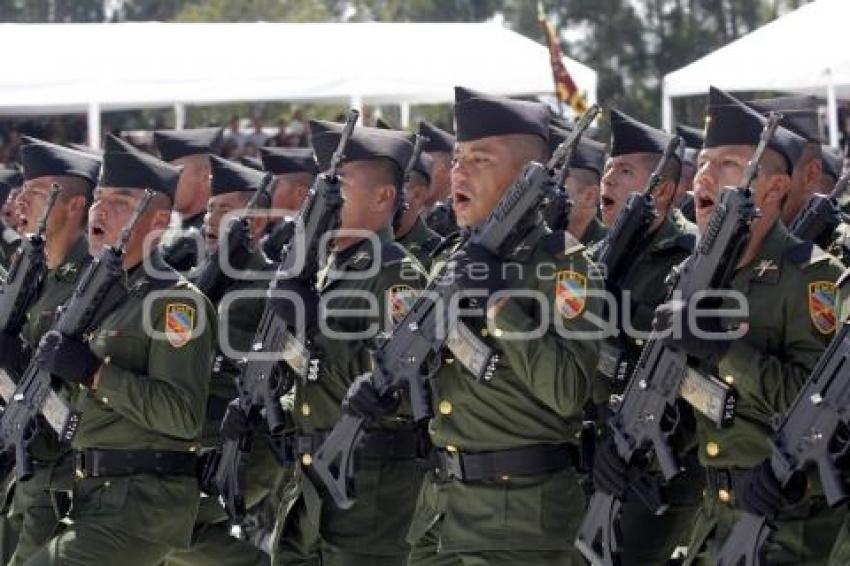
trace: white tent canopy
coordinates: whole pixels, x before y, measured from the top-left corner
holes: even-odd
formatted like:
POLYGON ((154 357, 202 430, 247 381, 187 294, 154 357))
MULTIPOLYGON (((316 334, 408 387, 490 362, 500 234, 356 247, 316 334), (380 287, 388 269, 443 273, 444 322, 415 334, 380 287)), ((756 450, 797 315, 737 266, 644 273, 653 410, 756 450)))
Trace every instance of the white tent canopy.
POLYGON ((665 76, 663 80, 663 118, 665 129, 672 126, 672 97, 707 93, 710 84, 728 91, 753 91, 764 90, 809 93, 826 97, 831 145, 837 145, 837 125, 836 96, 850 96, 850 52, 846 45, 847 23, 850 19, 850 0, 815 0, 684 67, 665 76))
MULTIPOLYGON (((408 104, 452 102, 454 85, 462 85, 496 94, 523 95, 553 93, 554 85, 546 47, 494 23, 329 23, 307 24, 267 23, 147 23, 103 24, 0 24, 0 36, 5 44, 17 46, 17 56, 7 59, 0 77, 0 114, 29 114, 89 112, 89 131, 98 131, 99 111, 129 108, 175 106, 179 114, 183 104, 210 104, 237 101, 267 101, 276 100, 363 104, 408 104)), ((592 102, 596 98, 596 72, 581 63, 564 58, 567 69, 592 102)))

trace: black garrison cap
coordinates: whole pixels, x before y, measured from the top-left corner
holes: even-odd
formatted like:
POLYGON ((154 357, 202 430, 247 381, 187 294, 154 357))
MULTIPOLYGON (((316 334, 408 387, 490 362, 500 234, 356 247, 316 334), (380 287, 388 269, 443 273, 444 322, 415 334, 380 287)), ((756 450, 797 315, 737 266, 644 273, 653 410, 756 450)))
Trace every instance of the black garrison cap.
POLYGON ((817 110, 817 98, 813 96, 789 96, 769 99, 762 99, 749 101, 745 103, 766 117, 769 112, 774 111, 781 113, 782 117, 780 121, 781 126, 803 138, 808 142, 820 144, 822 140, 821 138, 817 110))
MULTIPOLYGON (((606 149, 605 145, 582 136, 571 158, 570 167, 589 170, 601 176, 606 158, 606 149)), ((550 126, 550 139, 549 144, 551 153, 567 138, 569 132, 554 126, 550 126)))
POLYGON ((704 132, 700 129, 685 125, 676 125, 676 134, 683 139, 687 148, 698 150, 703 147, 704 139, 704 132))
POLYGON ((170 162, 189 155, 208 154, 217 154, 221 147, 223 139, 223 128, 199 128, 198 129, 176 130, 159 130, 154 132, 154 141, 163 160, 170 162))
POLYGON ((262 161, 258 158, 246 155, 239 158, 239 162, 243 165, 252 169, 259 171, 264 171, 264 167, 262 161))
POLYGON ((516 134, 537 135, 547 142, 549 133, 548 129, 550 113, 547 107, 541 103, 517 100, 484 94, 462 87, 455 87, 455 103, 454 110, 457 127, 457 141, 464 142, 494 136, 516 134))
POLYGON ((307 173, 313 175, 318 174, 319 170, 313 150, 309 148, 290 148, 264 147, 260 150, 263 168, 267 171, 276 175, 292 173, 307 173))
MULTIPOLYGON (((342 162, 360 161, 384 158, 391 160, 403 171, 409 161, 413 146, 405 136, 398 131, 367 127, 355 127, 347 145, 342 162)), ((332 156, 336 149, 344 126, 336 123, 310 120, 311 142, 321 170, 329 169, 332 156)))
MULTIPOLYGON (((762 130, 766 120, 762 115, 734 97, 719 89, 711 86, 709 94, 709 102, 707 110, 705 140, 704 147, 709 148, 730 145, 747 145, 756 146, 759 142, 762 130)), ((793 171, 793 165, 800 157, 805 140, 780 126, 767 146, 785 157, 788 171, 793 171)))
POLYGON ((822 172, 833 177, 836 181, 840 178, 843 167, 844 156, 841 152, 827 145, 823 145, 821 154, 822 164, 822 172))
POLYGON ((101 161, 98 157, 61 146, 26 136, 24 136, 20 152, 24 179, 29 180, 44 176, 73 176, 81 178, 88 182, 93 188, 96 183, 101 166, 101 161))
POLYGON ((212 196, 235 192, 255 192, 262 184, 265 178, 264 173, 250 167, 210 154, 211 174, 211 192, 212 196))
POLYGON ((179 179, 181 169, 171 165, 139 150, 108 133, 105 139, 103 170, 99 185, 107 187, 113 187, 143 189, 148 189, 165 194, 173 200, 179 179))
POLYGON ((611 109, 610 114, 612 139, 611 144, 611 157, 615 156, 642 153, 662 154, 672 138, 670 134, 641 122, 615 109, 611 109))
POLYGON ((427 121, 423 120, 419 122, 419 128, 418 133, 426 137, 427 141, 423 145, 423 151, 428 152, 439 152, 452 153, 455 145, 455 136, 448 132, 427 121))

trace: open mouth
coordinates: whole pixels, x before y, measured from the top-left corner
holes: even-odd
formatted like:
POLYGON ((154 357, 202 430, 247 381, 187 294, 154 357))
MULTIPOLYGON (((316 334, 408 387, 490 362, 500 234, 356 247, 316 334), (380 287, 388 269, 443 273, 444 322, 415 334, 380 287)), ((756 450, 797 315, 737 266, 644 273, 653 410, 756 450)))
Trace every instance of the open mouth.
POLYGON ((91 232, 92 236, 97 237, 101 237, 105 235, 105 231, 103 227, 99 225, 92 225, 91 228, 91 232))
POLYGON ((28 220, 25 216, 17 215, 16 223, 20 232, 25 233, 29 226, 28 220))
POLYGON ((614 206, 615 203, 614 199, 609 196, 603 194, 600 198, 602 207, 606 207, 605 208, 614 206))
POLYGON ((707 191, 701 190, 695 190, 694 195, 696 209, 708 209, 712 208, 715 204, 715 200, 714 196, 707 191))
POLYGON ((459 191, 454 191, 453 198, 453 203, 456 205, 464 206, 469 204, 471 202, 471 198, 466 192, 458 190, 459 191))

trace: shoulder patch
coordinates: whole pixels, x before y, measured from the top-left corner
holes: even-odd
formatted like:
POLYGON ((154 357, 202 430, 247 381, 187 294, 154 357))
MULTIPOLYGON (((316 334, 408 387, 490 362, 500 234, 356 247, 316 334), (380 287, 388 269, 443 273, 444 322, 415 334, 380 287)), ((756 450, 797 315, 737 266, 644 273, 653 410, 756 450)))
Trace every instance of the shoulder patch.
POLYGON ((827 260, 831 257, 829 254, 817 245, 811 242, 802 242, 788 248, 785 252, 784 255, 789 261, 803 269, 827 260))
POLYGON ((179 348, 187 344, 191 339, 195 327, 196 317, 195 307, 184 303, 167 303, 166 308, 165 332, 168 342, 175 348, 179 348))
POLYGON ((836 284, 828 281, 816 281, 809 283, 808 291, 808 301, 810 317, 816 329, 821 333, 825 335, 833 333, 836 327, 836 311, 837 289, 836 284))
POLYGON ((407 285, 394 285, 387 290, 387 312, 390 318, 390 322, 394 325, 398 324, 411 309, 417 298, 418 294, 416 290, 407 285))
POLYGON ((568 320, 578 317, 585 309, 587 297, 587 279, 585 275, 571 270, 560 271, 556 275, 556 305, 562 317, 568 320))

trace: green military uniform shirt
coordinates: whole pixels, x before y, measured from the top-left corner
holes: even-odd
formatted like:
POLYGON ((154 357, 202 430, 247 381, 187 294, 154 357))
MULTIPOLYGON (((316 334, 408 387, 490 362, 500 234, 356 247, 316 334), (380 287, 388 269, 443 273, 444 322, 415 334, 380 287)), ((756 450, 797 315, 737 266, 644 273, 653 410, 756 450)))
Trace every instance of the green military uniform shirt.
MULTIPOLYGON (((737 390, 738 398, 733 425, 721 429, 697 412, 698 455, 702 465, 711 469, 747 470, 771 455, 772 418, 788 410, 834 333, 836 323, 835 310, 836 280, 842 270, 839 262, 816 246, 793 237, 778 220, 770 230, 753 260, 736 272, 730 286, 748 299, 749 311, 745 321, 749 326, 745 335, 734 342, 718 364, 718 376, 737 390)), ((821 564, 825 559, 841 518, 836 511, 827 510, 816 481, 810 476, 809 498, 781 511, 775 522, 777 529, 767 546, 768 562, 779 563, 821 564)), ((710 485, 692 531, 689 559, 700 564, 709 563, 741 514, 735 503, 735 492, 710 485)))
POLYGON ((426 270, 430 268, 431 260, 431 254, 439 245, 442 241, 442 237, 437 233, 429 228, 420 216, 416 221, 411 229, 403 236, 399 237, 396 241, 415 257, 426 270))
MULTIPOLYGON (((522 265, 522 279, 514 288, 538 293, 541 303, 521 298, 510 298, 495 316, 490 331, 481 320, 467 319, 499 357, 492 380, 476 382, 458 362, 444 364, 431 380, 434 415, 428 428, 434 447, 451 452, 484 452, 553 444, 578 445, 584 406, 590 398, 598 351, 596 338, 577 337, 569 333, 597 330, 585 317, 588 312, 601 317, 601 300, 588 298, 588 290, 602 290, 602 281, 591 278, 590 262, 581 244, 567 232, 547 233, 545 226, 535 226, 514 249, 502 255, 505 262, 522 265), (540 326, 540 333, 528 336, 540 326)), ((570 555, 573 541, 586 502, 573 467, 555 473, 517 477, 504 477, 496 482, 427 481, 419 497, 417 516, 409 534, 412 542, 437 537, 440 552, 457 553, 518 550, 546 553, 556 551, 570 555)), ((449 256, 463 244, 458 238, 436 261, 431 273, 438 274, 449 256)), ((581 562, 577 556, 570 559, 575 565, 581 562)), ((545 560, 542 554, 528 560, 545 560)))
MULTIPOLYGON (((79 391, 75 404, 82 415, 72 446, 76 451, 91 448, 125 450, 155 450, 195 452, 199 445, 205 412, 216 324, 215 312, 205 297, 185 280, 161 279, 146 275, 144 266, 140 265, 128 272, 125 281, 126 295, 97 326, 89 342, 93 352, 103 360, 96 389, 79 391)), ((87 478, 77 481, 75 496, 82 504, 76 504, 71 519, 86 521, 113 520, 115 528, 179 548, 188 545, 199 500, 197 479, 189 476, 132 475, 110 479, 106 487, 102 478, 87 478), (109 498, 100 494, 105 488, 110 494, 109 498)), ((158 253, 150 257, 151 266, 166 273, 170 270, 158 253)))
MULTIPOLYGON (((341 417, 341 402, 354 379, 372 369, 370 349, 375 333, 391 329, 407 311, 415 299, 416 291, 425 285, 425 276, 417 262, 393 241, 392 230, 386 229, 376 234, 380 250, 368 239, 330 256, 328 264, 319 272, 317 287, 326 305, 325 320, 329 330, 347 335, 334 337, 327 332, 314 335, 310 349, 311 358, 319 360, 317 377, 297 383, 294 403, 294 417, 299 434, 329 431, 341 417), (376 310, 369 315, 354 313, 355 309, 369 308, 367 297, 374 298, 376 310)), ((354 479, 357 491, 357 502, 346 511, 338 509, 329 497, 320 499, 315 483, 309 478, 310 453, 301 456, 300 473, 296 475, 304 494, 304 507, 294 507, 307 515, 312 529, 317 530, 324 542, 345 553, 404 556, 410 551, 405 539, 422 476, 415 460, 382 460, 362 459, 354 479)), ((404 404, 396 413, 369 427, 370 431, 413 430, 413 423, 404 404)), ((289 516, 286 521, 299 521, 297 517, 289 516)))

